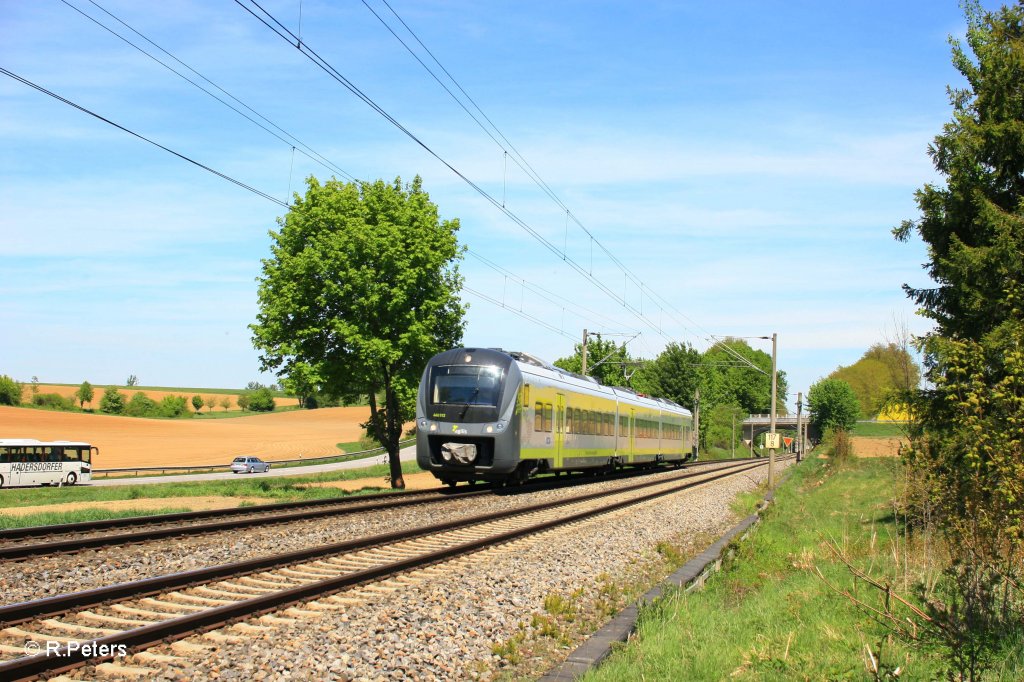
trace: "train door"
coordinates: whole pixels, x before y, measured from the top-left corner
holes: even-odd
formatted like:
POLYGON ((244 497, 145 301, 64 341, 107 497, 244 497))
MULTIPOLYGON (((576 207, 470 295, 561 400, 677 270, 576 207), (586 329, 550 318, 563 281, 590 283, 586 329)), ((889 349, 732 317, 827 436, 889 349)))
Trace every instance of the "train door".
POLYGON ((633 455, 636 451, 637 441, 636 442, 637 430, 636 426, 637 418, 637 411, 630 407, 630 462, 633 462, 633 455))
POLYGON ((555 450, 554 466, 559 469, 562 465, 562 453, 564 445, 565 423, 565 399, 564 394, 559 393, 556 397, 554 446, 555 450))

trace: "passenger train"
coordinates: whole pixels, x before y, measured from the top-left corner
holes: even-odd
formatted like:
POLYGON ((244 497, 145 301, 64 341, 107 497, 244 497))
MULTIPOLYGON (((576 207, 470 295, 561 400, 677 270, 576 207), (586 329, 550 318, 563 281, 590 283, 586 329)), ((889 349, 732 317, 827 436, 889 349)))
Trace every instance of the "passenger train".
POLYGON ((458 348, 437 354, 428 362, 421 379, 416 406, 418 464, 445 484, 454 485, 460 481, 521 482, 538 473, 578 470, 607 470, 627 466, 650 466, 663 461, 679 465, 697 453, 692 448, 693 420, 690 412, 672 401, 644 396, 628 389, 601 385, 597 380, 563 370, 525 353, 479 348, 458 348))

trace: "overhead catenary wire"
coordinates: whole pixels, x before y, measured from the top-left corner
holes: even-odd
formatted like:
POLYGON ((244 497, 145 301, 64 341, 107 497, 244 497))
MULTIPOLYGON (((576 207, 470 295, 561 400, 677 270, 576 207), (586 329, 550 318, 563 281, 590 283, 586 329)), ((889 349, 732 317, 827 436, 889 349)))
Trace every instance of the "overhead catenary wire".
MULTIPOLYGON (((303 55, 405 135, 474 190, 489 203, 529 234, 550 252, 560 257, 581 275, 638 319, 667 340, 672 340, 651 321, 644 316, 623 297, 619 296, 600 280, 589 274, 586 268, 566 254, 515 213, 478 184, 464 174, 408 128, 396 119, 306 43, 299 40, 295 34, 255 0, 234 0, 238 5, 280 38, 300 51, 303 55)), ((603 251, 610 254, 606 248, 602 246, 603 251)))
MULTIPOLYGON (((571 218, 590 240, 590 267, 585 274, 593 279, 593 250, 595 242, 604 254, 623 272, 627 282, 632 281, 637 288, 640 305, 637 314, 640 319, 646 321, 643 311, 643 302, 645 291, 649 292, 648 298, 655 302, 662 314, 668 308, 669 317, 683 328, 693 333, 690 325, 704 332, 710 348, 721 341, 689 317, 679 311, 658 292, 651 289, 614 254, 579 220, 521 154, 449 71, 387 0, 380 0, 444 74, 480 115, 491 126, 490 130, 416 53, 366 0, 362 0, 363 4, 377 19, 484 132, 501 148, 506 165, 504 173, 501 207, 506 209, 507 179, 507 163, 510 148, 513 153, 513 161, 566 213, 566 228, 562 254, 563 261, 568 261, 568 222, 571 218), (682 322, 673 312, 682 317, 691 325, 682 322), (500 142, 495 135, 501 138, 500 142)), ((726 345, 726 350, 746 365, 760 372, 764 371, 726 345)), ((628 294, 624 289, 622 298, 611 295, 628 308, 627 298, 628 294)), ((665 336, 660 321, 656 328, 660 335, 665 336)))
POLYGON ((327 170, 342 176, 352 182, 362 182, 295 136, 216 83, 104 7, 93 0, 87 1, 115 21, 158 50, 182 67, 238 105, 233 104, 118 32, 95 18, 67 0, 59 0, 65 5, 185 81, 244 118, 291 148, 293 154, 297 151, 327 170))
MULTIPOLYGON (((566 232, 563 250, 563 260, 567 260, 568 238, 568 220, 572 220, 591 241, 591 271, 593 260, 593 248, 595 240, 600 249, 624 274, 638 289, 641 307, 645 289, 664 305, 669 307, 670 318, 697 338, 689 326, 670 313, 677 313, 695 327, 708 334, 699 324, 676 309, 656 291, 652 290, 614 254, 606 248, 566 205, 536 171, 483 110, 387 0, 380 0, 457 89, 490 126, 493 132, 485 126, 481 122, 438 76, 370 5, 366 0, 362 0, 364 5, 448 94, 501 149, 506 156, 512 150, 513 160, 566 214, 566 232)), ((658 324, 659 333, 662 327, 658 324)), ((659 310, 665 310, 659 305, 659 310)), ((625 293, 622 300, 626 299, 625 293)))
POLYGON ((254 187, 214 169, 192 158, 163 145, 147 137, 113 121, 95 112, 43 87, 0 66, 0 73, 20 82, 44 94, 49 96, 124 132, 219 177, 285 208, 289 208, 288 204, 254 187))

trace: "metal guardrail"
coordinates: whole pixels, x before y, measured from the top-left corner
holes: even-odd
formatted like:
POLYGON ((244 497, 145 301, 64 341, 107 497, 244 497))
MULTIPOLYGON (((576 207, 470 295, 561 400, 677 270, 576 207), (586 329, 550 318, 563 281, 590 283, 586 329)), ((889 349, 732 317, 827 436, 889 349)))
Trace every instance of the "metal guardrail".
MULTIPOLYGON (((105 475, 132 472, 137 476, 142 472, 150 474, 171 472, 180 473, 226 471, 230 470, 230 464, 225 465, 218 464, 214 465, 173 466, 159 467, 138 467, 103 469, 92 469, 92 475, 105 475)), ((296 463, 311 464, 328 461, 342 461, 370 456, 387 451, 383 447, 376 447, 368 450, 309 458, 301 458, 282 460, 271 460, 270 464, 292 464, 296 463)), ((415 437, 398 443, 401 448, 415 442, 415 437)))

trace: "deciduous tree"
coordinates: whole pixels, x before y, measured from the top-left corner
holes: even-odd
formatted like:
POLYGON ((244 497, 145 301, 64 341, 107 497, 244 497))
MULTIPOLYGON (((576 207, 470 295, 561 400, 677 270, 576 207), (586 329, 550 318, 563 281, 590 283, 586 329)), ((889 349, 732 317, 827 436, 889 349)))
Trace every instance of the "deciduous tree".
MULTIPOLYGON (((587 354, 588 360, 587 375, 595 378, 605 386, 628 386, 627 374, 631 375, 639 363, 630 356, 624 343, 620 345, 614 341, 596 337, 589 340, 587 346, 587 354)), ((582 344, 575 344, 573 355, 555 360, 552 364, 558 367, 577 374, 582 372, 582 344)))
POLYGON ((125 397, 116 387, 108 386, 104 391, 100 404, 100 410, 105 413, 112 414, 123 414, 125 409, 125 397))
POLYGON ((974 2, 967 5, 967 46, 952 40, 953 63, 966 81, 965 87, 949 89, 953 115, 928 151, 944 183, 924 185, 914 196, 921 216, 904 222, 893 232, 899 240, 908 240, 915 231, 928 247, 927 271, 935 287, 904 287, 924 315, 936 321, 936 328, 921 340, 930 387, 913 395, 911 437, 905 459, 925 483, 918 503, 943 529, 954 561, 947 574, 963 601, 963 609, 947 610, 943 617, 956 620, 976 637, 954 647, 953 658, 957 673, 975 679, 992 635, 1024 628, 1020 598, 1024 575, 1024 170, 1024 6, 1020 3, 986 13, 974 2))
POLYGON ((328 391, 343 398, 368 397, 371 416, 365 427, 388 451, 392 486, 404 487, 398 449, 404 423, 414 418, 416 389, 424 366, 431 355, 457 345, 462 338, 464 307, 457 296, 462 282, 456 266, 462 252, 456 240, 458 219, 442 220, 417 176, 408 186, 401 182, 343 183, 333 179, 322 184, 310 176, 305 197, 298 197, 271 237, 271 257, 263 261, 258 293, 260 312, 251 328, 263 368, 287 377, 297 362, 315 367, 328 391))
POLYGON ((0 375, 0 405, 19 406, 22 400, 23 385, 7 375, 0 375))
POLYGON ((855 426, 860 410, 856 394, 847 382, 837 379, 824 379, 811 386, 808 395, 808 408, 810 412, 810 422, 814 425, 823 433, 828 430, 837 430, 848 431, 855 426))
POLYGON ((80 407, 84 408, 84 403, 87 402, 91 403, 94 397, 94 390, 91 384, 87 381, 84 380, 76 392, 76 396, 80 403, 80 407))

